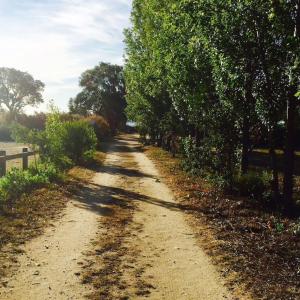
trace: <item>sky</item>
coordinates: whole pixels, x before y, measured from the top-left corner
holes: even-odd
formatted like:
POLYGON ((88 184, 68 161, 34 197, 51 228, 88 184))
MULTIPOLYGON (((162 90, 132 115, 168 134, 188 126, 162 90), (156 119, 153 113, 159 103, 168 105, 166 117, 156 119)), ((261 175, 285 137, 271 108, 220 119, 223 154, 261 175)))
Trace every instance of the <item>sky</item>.
POLYGON ((44 100, 46 102, 39 107, 26 112, 41 111, 46 111, 49 100, 53 99, 56 106, 63 111, 68 111, 68 101, 80 91, 78 84, 80 74, 87 69, 92 68, 101 61, 119 64, 123 64, 123 30, 129 26, 131 0, 0 0, 0 66, 13 68, 30 73, 34 78, 45 82, 44 100))

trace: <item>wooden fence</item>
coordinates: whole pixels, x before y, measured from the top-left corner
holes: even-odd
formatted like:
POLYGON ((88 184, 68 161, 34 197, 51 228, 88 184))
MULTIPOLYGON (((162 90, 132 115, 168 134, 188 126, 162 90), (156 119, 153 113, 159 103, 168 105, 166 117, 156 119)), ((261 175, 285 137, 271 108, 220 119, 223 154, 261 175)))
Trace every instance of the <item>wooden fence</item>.
POLYGON ((28 151, 28 148, 23 148, 22 151, 22 153, 6 155, 6 151, 0 150, 0 177, 5 176, 7 169, 6 162, 9 161, 18 159, 22 159, 22 167, 24 170, 28 169, 28 165, 29 165, 28 161, 28 157, 32 156, 36 153, 32 151, 28 151))

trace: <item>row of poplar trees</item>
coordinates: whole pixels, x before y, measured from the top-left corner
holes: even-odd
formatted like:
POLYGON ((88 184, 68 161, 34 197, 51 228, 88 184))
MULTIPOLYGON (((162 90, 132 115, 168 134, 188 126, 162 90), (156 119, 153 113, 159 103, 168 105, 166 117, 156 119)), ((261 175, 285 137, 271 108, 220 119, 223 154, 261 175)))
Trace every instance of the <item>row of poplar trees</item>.
POLYGON ((132 26, 125 31, 126 53, 125 76, 128 106, 127 111, 129 118, 135 122, 142 133, 158 140, 171 131, 186 136, 192 136, 200 146, 207 144, 222 162, 220 173, 233 174, 238 167, 243 174, 249 171, 249 155, 255 144, 255 137, 262 134, 266 138, 270 156, 270 166, 272 170, 272 189, 275 198, 289 210, 293 205, 293 183, 295 138, 295 130, 298 123, 299 100, 300 52, 300 0, 134 0, 131 15, 132 26), (279 184, 276 151, 276 130, 279 124, 284 124, 284 150, 285 154, 284 173, 284 185, 282 193, 279 184), (238 160, 236 153, 241 153, 238 160))

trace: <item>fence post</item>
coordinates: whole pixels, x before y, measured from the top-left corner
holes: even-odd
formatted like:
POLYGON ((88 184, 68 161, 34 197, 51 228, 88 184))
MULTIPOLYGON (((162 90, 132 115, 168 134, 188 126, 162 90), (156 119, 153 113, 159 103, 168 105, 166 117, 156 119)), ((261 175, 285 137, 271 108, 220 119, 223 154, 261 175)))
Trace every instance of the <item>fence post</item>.
POLYGON ((5 176, 6 174, 6 151, 0 150, 0 177, 5 176))
POLYGON ((28 158, 27 151, 28 153, 28 148, 23 148, 22 150, 23 154, 22 159, 23 170, 29 169, 28 168, 28 158))

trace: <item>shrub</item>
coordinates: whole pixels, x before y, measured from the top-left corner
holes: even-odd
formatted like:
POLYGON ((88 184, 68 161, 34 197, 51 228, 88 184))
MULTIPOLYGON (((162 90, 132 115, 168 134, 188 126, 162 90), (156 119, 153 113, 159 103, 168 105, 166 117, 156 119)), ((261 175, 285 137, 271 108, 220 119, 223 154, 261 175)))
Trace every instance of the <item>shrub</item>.
POLYGON ((50 162, 60 169, 66 169, 73 165, 73 164, 86 162, 94 155, 97 143, 97 138, 93 129, 86 121, 69 121, 65 122, 61 121, 60 115, 57 111, 53 110, 53 112, 48 115, 44 131, 31 130, 17 124, 14 128, 13 135, 16 141, 31 144, 33 149, 38 148, 40 156, 42 162, 46 163, 50 162))
POLYGON ((7 173, 4 177, 0 178, 0 201, 7 201, 14 200, 20 197, 24 193, 28 192, 33 189, 56 181, 60 180, 62 177, 61 173, 51 164, 45 165, 39 164, 36 169, 32 167, 27 170, 22 170, 14 168, 7 173))
POLYGON ((211 146, 203 140, 200 145, 196 145, 196 140, 190 137, 182 138, 182 151, 184 156, 183 165, 184 169, 194 174, 202 173, 207 171, 210 172, 213 170, 213 164, 211 146))
POLYGON ((60 121, 64 122, 73 121, 78 121, 83 119, 83 116, 82 116, 78 114, 64 113, 60 113, 59 115, 60 121))
MULTIPOLYGON (((53 163, 61 169, 65 169, 71 166, 72 162, 71 158, 66 155, 65 150, 65 145, 64 140, 67 134, 66 129, 64 125, 65 123, 61 121, 59 112, 53 108, 52 113, 48 115, 46 123, 45 131, 41 133, 37 139, 37 144, 38 144, 42 161, 49 161, 53 163)), ((78 143, 79 146, 79 140, 78 143)))
POLYGON ((234 189, 242 196, 249 196, 254 199, 263 199, 264 197, 270 189, 271 175, 267 172, 260 173, 252 172, 248 172, 248 173, 235 178, 234 183, 234 189))
POLYGON ((12 130, 11 126, 9 126, 1 125, 0 128, 0 140, 3 141, 11 141, 13 140, 11 136, 12 132, 12 130))
POLYGON ((93 127, 96 135, 99 141, 110 136, 111 134, 111 132, 109 124, 102 116, 94 115, 91 116, 85 118, 86 123, 87 122, 93 127))
POLYGON ((25 127, 30 129, 43 130, 45 129, 46 119, 47 117, 45 113, 37 113, 33 115, 25 115, 27 114, 18 115, 17 120, 19 124, 25 127))
POLYGON ((63 179, 63 175, 57 167, 53 164, 49 163, 45 164, 46 163, 38 163, 37 166, 30 166, 29 171, 32 175, 38 175, 48 178, 49 182, 53 182, 60 181, 63 179))
POLYGON ((69 158, 75 163, 81 163, 90 160, 95 152, 97 143, 97 138, 93 129, 90 125, 83 121, 74 121, 72 122, 67 122, 63 124, 64 132, 62 139, 63 147, 65 155, 69 158))
POLYGON ((199 173, 203 166, 201 158, 200 148, 199 150, 196 144, 195 140, 190 137, 187 137, 182 139, 182 147, 184 158, 182 166, 183 166, 184 170, 192 173, 195 174, 199 173))
POLYGON ((97 142, 97 138, 92 127, 84 121, 75 121, 61 122, 59 115, 55 113, 48 117, 45 132, 41 135, 40 144, 41 156, 43 160, 52 162, 61 169, 65 169, 74 164, 87 162, 92 157, 95 152, 97 142))

